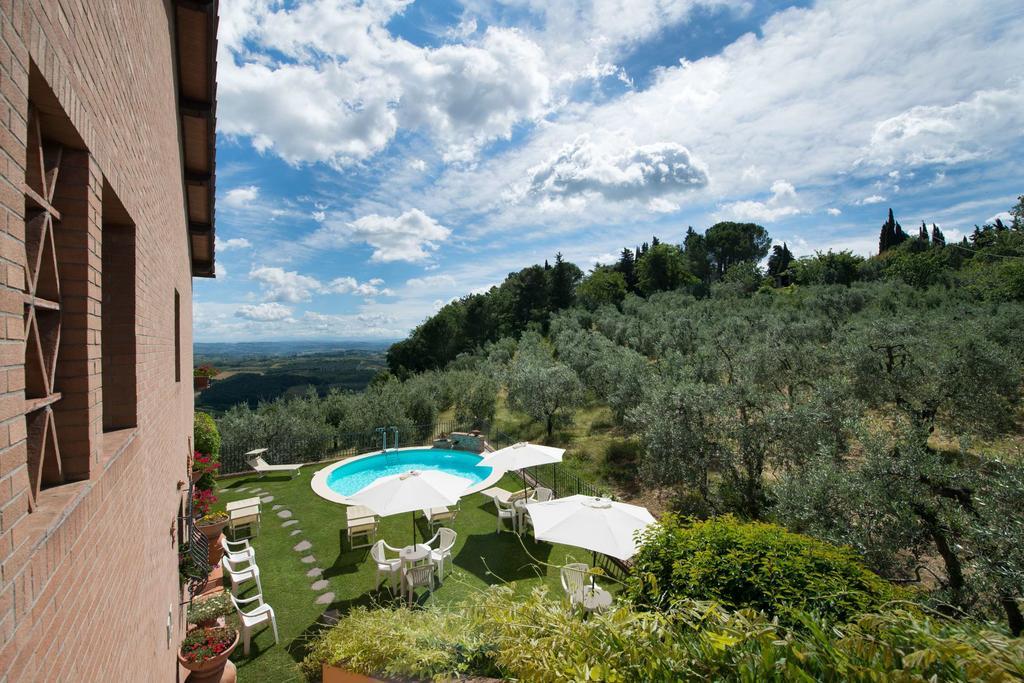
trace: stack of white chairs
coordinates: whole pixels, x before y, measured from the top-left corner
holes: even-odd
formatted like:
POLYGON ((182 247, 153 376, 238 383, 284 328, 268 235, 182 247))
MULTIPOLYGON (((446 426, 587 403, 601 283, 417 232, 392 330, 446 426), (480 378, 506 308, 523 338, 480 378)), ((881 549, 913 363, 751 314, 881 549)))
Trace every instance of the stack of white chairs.
POLYGON ((247 540, 233 542, 223 539, 224 554, 221 561, 222 568, 231 581, 231 597, 240 621, 240 631, 243 641, 243 650, 245 655, 249 655, 251 635, 254 627, 267 622, 271 623, 276 643, 280 642, 276 622, 276 616, 272 607, 264 601, 259 569, 256 563, 255 552, 247 540), (254 581, 257 589, 257 594, 247 598, 236 597, 239 586, 249 581, 254 581), (247 611, 242 606, 256 604, 247 611))

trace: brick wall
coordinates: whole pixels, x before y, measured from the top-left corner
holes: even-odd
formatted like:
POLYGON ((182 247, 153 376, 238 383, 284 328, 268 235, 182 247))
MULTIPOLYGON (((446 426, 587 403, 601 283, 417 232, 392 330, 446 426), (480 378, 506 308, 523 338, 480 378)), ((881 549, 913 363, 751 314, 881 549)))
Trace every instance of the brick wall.
MULTIPOLYGON (((174 291, 181 292, 181 377, 191 379, 191 287, 172 53, 173 14, 169 4, 158 0, 0 0, 0 683, 27 681, 173 680, 176 675, 175 651, 184 627, 173 526, 181 500, 193 405, 190 381, 175 382, 174 291), (53 405, 66 483, 44 489, 30 513, 27 450, 26 390, 24 302, 26 251, 24 186, 29 142, 29 94, 41 89, 51 98, 48 113, 67 127, 53 132, 67 142, 53 205, 62 213, 55 234, 60 274, 62 324, 55 389, 63 397, 53 405), (102 312, 104 184, 118 199, 134 226, 135 278, 136 429, 103 432, 102 312)), ((107 393, 121 401, 132 401, 132 391, 107 393)))

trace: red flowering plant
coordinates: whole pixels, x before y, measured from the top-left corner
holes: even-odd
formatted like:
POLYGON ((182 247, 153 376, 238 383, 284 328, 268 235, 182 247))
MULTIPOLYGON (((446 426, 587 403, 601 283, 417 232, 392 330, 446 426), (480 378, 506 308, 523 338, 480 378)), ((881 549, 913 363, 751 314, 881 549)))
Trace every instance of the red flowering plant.
POLYGON ((182 658, 190 663, 200 664, 224 654, 231 646, 237 635, 235 629, 224 627, 194 629, 187 634, 180 648, 182 658))
POLYGON ((209 474, 212 476, 216 474, 220 467, 220 463, 212 456, 204 454, 198 451, 194 451, 192 462, 192 471, 201 473, 203 475, 209 474))
POLYGON ((208 514, 218 499, 213 490, 209 489, 197 488, 193 490, 192 504, 193 516, 198 519, 208 514))

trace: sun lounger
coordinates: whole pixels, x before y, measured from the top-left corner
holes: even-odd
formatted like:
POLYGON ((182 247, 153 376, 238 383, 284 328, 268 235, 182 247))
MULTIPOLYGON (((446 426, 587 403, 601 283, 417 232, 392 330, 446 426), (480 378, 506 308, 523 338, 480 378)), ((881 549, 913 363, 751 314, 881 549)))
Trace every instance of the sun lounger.
POLYGON ((263 459, 262 454, 266 453, 268 449, 264 448, 251 451, 246 453, 248 465, 261 475, 268 473, 289 471, 294 477, 302 466, 301 464, 287 464, 273 465, 269 464, 263 459))

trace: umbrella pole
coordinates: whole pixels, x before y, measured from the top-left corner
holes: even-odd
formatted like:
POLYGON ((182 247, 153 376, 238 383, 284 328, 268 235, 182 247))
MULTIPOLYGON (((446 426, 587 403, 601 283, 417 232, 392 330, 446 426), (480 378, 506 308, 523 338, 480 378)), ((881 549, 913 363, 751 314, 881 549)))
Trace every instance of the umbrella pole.
POLYGON ((414 547, 416 544, 416 531, 415 514, 415 510, 411 511, 412 527, 412 543, 414 547))

